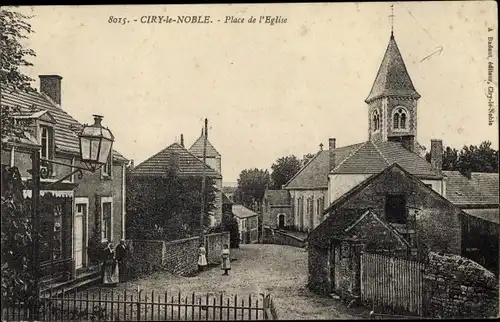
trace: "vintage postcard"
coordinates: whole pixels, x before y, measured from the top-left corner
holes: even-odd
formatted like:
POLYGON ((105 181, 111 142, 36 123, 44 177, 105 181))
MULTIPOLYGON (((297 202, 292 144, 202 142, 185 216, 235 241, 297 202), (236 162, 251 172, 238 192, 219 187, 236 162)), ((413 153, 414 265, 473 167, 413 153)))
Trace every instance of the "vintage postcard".
POLYGON ((0 7, 2 164, 2 321, 104 320, 133 321, 192 320, 389 319, 495 318, 499 312, 499 231, 498 42, 497 2, 491 1, 412 2, 54 6, 4 6, 0 7))

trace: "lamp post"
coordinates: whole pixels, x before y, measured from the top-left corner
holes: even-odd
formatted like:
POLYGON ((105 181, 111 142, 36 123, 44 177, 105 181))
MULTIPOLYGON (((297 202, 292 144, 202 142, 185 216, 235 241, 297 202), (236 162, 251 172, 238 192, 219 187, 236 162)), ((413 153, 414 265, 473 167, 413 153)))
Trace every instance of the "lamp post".
MULTIPOLYGON (((43 187, 47 189, 69 178, 77 173, 79 179, 83 179, 83 171, 94 172, 108 162, 110 152, 111 154, 114 137, 110 130, 102 125, 102 121, 103 117, 99 115, 93 115, 94 119, 94 124, 90 125, 85 124, 79 136, 80 154, 80 159, 86 167, 80 167, 67 164, 53 160, 45 159, 40 157, 40 151, 33 151, 31 156, 32 162, 32 169, 29 171, 32 176, 32 211, 33 239, 33 258, 32 262, 34 275, 34 286, 35 298, 38 299, 40 295, 40 249, 40 202, 41 178, 47 178, 50 170, 40 165, 55 164, 72 168, 71 172, 59 179, 53 182, 48 183, 43 187)), ((38 308, 34 308, 34 320, 39 320, 38 315, 38 308)))

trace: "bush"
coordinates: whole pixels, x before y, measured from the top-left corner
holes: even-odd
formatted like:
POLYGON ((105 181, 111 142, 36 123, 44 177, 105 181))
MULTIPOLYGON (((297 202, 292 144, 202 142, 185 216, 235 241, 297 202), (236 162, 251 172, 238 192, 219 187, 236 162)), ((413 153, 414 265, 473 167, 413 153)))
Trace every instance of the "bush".
POLYGON ((33 263, 32 258, 32 226, 29 205, 25 202, 22 192, 24 188, 18 168, 2 165, 1 206, 1 244, 2 248, 1 252, 2 280, 2 300, 8 303, 12 301, 23 300, 23 301, 30 300, 34 293, 35 289, 34 279, 31 268, 33 263))

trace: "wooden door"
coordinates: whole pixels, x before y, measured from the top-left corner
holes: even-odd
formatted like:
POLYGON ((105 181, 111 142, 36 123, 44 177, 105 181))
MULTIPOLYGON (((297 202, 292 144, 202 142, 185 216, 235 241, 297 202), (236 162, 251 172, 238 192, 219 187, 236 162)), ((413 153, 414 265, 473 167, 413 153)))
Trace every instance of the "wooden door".
POLYGON ((84 225, 86 218, 87 209, 86 204, 77 204, 76 207, 75 217, 74 232, 74 253, 75 265, 76 269, 83 267, 84 262, 83 257, 86 244, 85 242, 84 225))

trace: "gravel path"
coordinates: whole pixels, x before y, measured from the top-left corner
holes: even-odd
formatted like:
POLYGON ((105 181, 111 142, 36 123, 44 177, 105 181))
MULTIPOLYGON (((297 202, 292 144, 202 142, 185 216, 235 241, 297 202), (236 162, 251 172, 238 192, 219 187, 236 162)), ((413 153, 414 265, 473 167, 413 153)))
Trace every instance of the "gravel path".
POLYGON ((200 293, 209 293, 217 296, 222 293, 226 296, 247 296, 251 294, 257 295, 266 291, 270 293, 278 310, 279 319, 360 319, 369 317, 369 311, 363 308, 349 309, 343 304, 328 297, 322 297, 311 292, 306 288, 307 278, 307 252, 302 249, 289 246, 254 244, 249 245, 241 245, 240 249, 232 250, 232 257, 237 259, 233 263, 229 276, 223 276, 219 267, 214 267, 193 277, 185 277, 175 276, 166 272, 156 272, 144 278, 121 284, 116 289, 137 290, 138 286, 147 293, 153 291, 162 293, 166 290, 181 293, 190 296, 193 292, 200 293))

